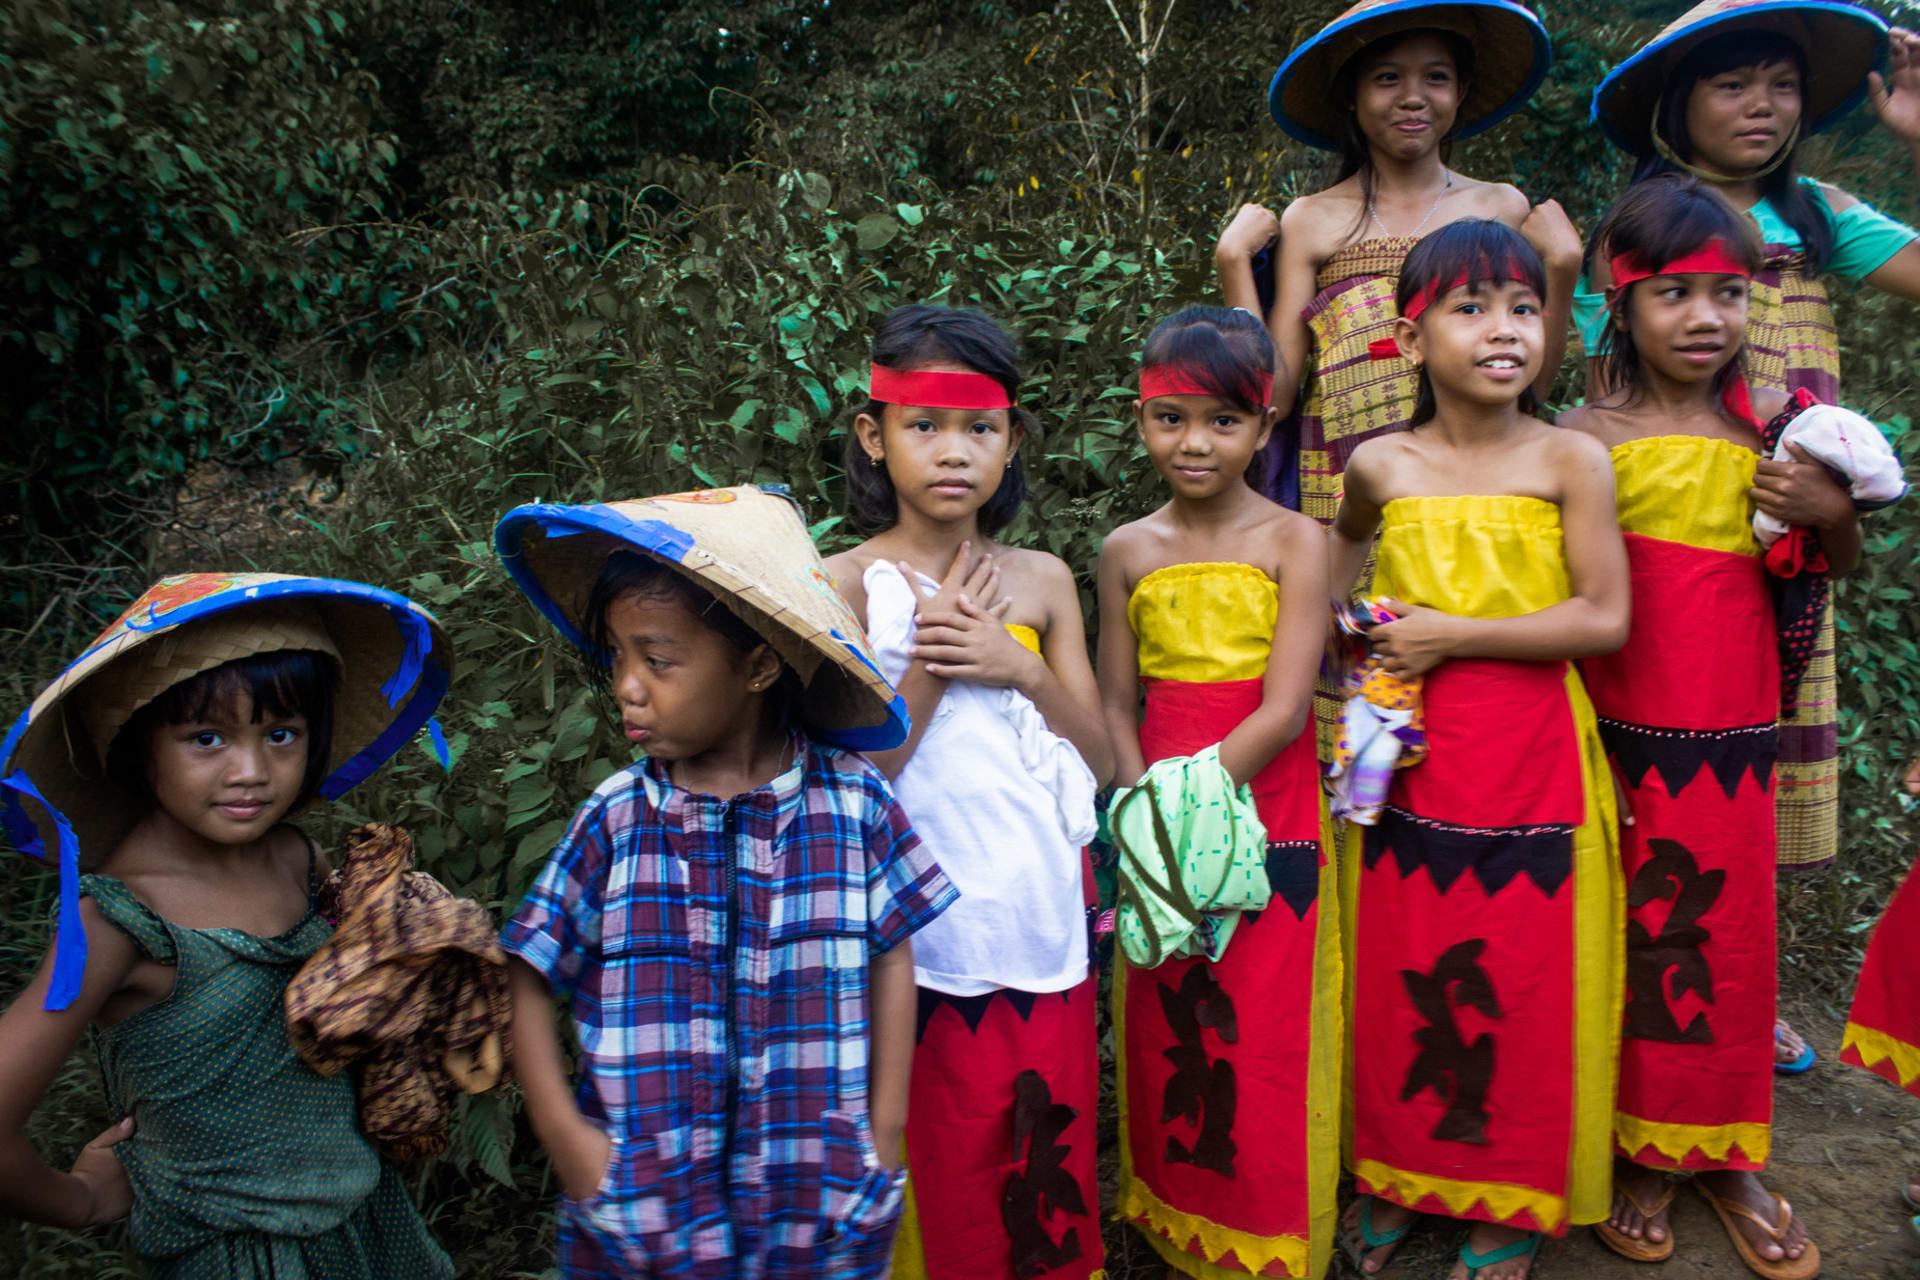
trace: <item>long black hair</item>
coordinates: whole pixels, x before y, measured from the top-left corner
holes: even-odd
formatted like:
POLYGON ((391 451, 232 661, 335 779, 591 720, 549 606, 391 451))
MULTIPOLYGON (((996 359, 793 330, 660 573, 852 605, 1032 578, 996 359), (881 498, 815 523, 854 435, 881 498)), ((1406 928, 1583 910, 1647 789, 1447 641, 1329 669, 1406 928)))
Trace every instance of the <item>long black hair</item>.
MULTIPOLYGON (((1396 291, 1396 306, 1403 315, 1416 294, 1429 286, 1470 288, 1513 281, 1524 283, 1545 303, 1548 295, 1544 267, 1536 251, 1521 234, 1503 223, 1489 219, 1462 219, 1448 224, 1426 235, 1413 247, 1402 265, 1396 291)), ((1408 422, 1414 428, 1432 419, 1438 408, 1424 363, 1419 367, 1417 401, 1408 422)), ((1521 411, 1530 415, 1538 410, 1538 400, 1529 384, 1518 398, 1521 411)))
MULTIPOLYGON (((932 360, 951 360, 1002 385, 1012 403, 1011 420, 1030 440, 1039 438, 1039 422, 1018 404, 1021 378, 1018 351, 1013 339, 991 318, 977 310, 914 303, 888 312, 876 326, 871 355, 873 364, 902 370, 932 360)), ((884 463, 875 464, 862 447, 856 433, 848 429, 843 459, 851 524, 862 534, 876 534, 892 527, 899 519, 897 495, 884 463)), ((1021 454, 1016 448, 996 490, 976 514, 980 532, 991 537, 1011 521, 1029 495, 1021 454)), ((857 412, 881 421, 886 405, 871 398, 857 412)))
POLYGON ((1268 407, 1263 388, 1274 366, 1274 346, 1266 328, 1247 311, 1213 306, 1191 306, 1158 323, 1147 339, 1142 359, 1144 366, 1169 365, 1180 368, 1211 394, 1249 413, 1260 414, 1268 407))
POLYGON ((252 702, 252 722, 259 723, 263 718, 301 716, 306 720, 307 759, 300 789, 289 812, 311 802, 328 773, 332 748, 333 706, 339 673, 337 664, 330 654, 306 649, 270 651, 235 659, 174 684, 137 710, 116 734, 107 752, 106 772, 109 779, 129 794, 152 803, 154 796, 149 770, 148 746, 154 728, 201 722, 222 708, 229 699, 244 692, 252 702))
MULTIPOLYGON (((1686 124, 1687 106, 1695 86, 1701 81, 1724 73, 1785 61, 1795 65, 1803 85, 1803 108, 1798 130, 1787 144, 1788 153, 1780 164, 1758 180, 1761 193, 1785 223, 1799 235, 1809 274, 1818 274, 1833 255, 1835 234, 1830 217, 1797 177, 1797 151, 1806 134, 1804 88, 1808 73, 1807 55, 1797 42, 1775 31, 1739 30, 1709 38, 1688 52, 1667 78, 1654 114, 1653 125, 1675 154, 1689 163, 1698 163, 1686 124)), ((1678 172, 1678 168, 1655 150, 1640 161, 1633 176, 1636 182, 1664 173, 1678 172)))
MULTIPOLYGON (((1716 239, 1725 241, 1730 252, 1753 274, 1763 265, 1763 249, 1752 224, 1710 185, 1671 171, 1634 184, 1606 214, 1592 236, 1593 252, 1612 258, 1630 253, 1656 268, 1697 251, 1716 239)), ((1608 299, 1608 322, 1598 355, 1603 360, 1603 384, 1637 394, 1643 363, 1630 330, 1623 324, 1634 284, 1614 292, 1608 299)), ((1711 387, 1718 398, 1732 379, 1745 377, 1745 347, 1715 375, 1711 387)))
POLYGON ((1465 107, 1465 93, 1476 68, 1474 45, 1460 33, 1442 28, 1419 28, 1394 32, 1369 42, 1343 63, 1335 78, 1334 99, 1348 109, 1341 138, 1334 184, 1358 174, 1364 208, 1354 232, 1363 232, 1367 219, 1364 210, 1374 198, 1374 175, 1369 142, 1360 125, 1355 107, 1360 73, 1371 61, 1384 55, 1401 42, 1418 37, 1430 37, 1441 41, 1451 52, 1460 89, 1455 122, 1439 142, 1442 164, 1450 162, 1459 111, 1465 107))

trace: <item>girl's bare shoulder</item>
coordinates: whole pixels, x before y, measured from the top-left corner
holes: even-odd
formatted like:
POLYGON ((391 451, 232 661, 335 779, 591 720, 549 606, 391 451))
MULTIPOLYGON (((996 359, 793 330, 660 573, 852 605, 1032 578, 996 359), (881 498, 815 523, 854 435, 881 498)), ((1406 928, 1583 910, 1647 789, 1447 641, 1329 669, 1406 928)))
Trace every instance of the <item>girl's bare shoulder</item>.
POLYGON ((1618 409, 1603 402, 1598 404, 1582 404, 1561 411, 1555 418, 1555 427, 1587 435, 1609 449, 1637 438, 1641 434, 1632 418, 1618 409))
POLYGON ((1310 249, 1316 260, 1330 253, 1346 240, 1357 219, 1363 216, 1364 205, 1357 184, 1349 178, 1328 189, 1294 199, 1283 211, 1280 219, 1283 239, 1290 238, 1310 249))

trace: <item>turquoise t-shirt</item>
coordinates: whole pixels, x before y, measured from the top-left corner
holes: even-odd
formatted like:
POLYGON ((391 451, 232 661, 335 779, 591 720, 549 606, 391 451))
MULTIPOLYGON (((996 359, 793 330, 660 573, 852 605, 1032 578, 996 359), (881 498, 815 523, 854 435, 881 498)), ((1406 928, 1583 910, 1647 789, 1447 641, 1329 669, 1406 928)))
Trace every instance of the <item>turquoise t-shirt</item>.
MULTIPOLYGON (((1914 229, 1860 201, 1837 214, 1832 211, 1823 188, 1815 179, 1803 176, 1798 179, 1834 226, 1834 248, 1823 270, 1854 283, 1872 273, 1920 234, 1914 229)), ((1574 291, 1572 314, 1589 356, 1596 354, 1605 329, 1605 297, 1592 288, 1588 273, 1583 271, 1574 291)), ((1766 243, 1798 247, 1802 242, 1798 233, 1781 218, 1770 202, 1764 198, 1748 209, 1766 243)))

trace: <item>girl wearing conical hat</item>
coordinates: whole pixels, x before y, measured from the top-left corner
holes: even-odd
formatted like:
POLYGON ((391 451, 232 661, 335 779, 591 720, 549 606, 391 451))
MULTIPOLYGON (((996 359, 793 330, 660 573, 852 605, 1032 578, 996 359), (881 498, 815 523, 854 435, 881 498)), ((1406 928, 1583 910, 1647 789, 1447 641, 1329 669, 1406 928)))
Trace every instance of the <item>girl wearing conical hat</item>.
POLYGON ((360 1128, 352 1079, 318 1074, 298 1059, 285 1027, 284 992, 297 969, 333 932, 315 904, 326 860, 286 818, 357 784, 416 735, 446 690, 451 665, 445 634, 427 613, 393 593, 355 583, 274 574, 172 576, 154 585, 38 698, 0 745, 0 818, 15 848, 56 859, 61 879, 56 938, 37 974, 0 1020, 0 1212, 68 1227, 130 1218, 130 1236, 150 1275, 175 1280, 374 1280, 452 1277, 452 1265, 360 1128), (88 1144, 67 1174, 45 1166, 21 1128, 82 1032, 90 1029, 116 1125, 88 1144))
POLYGON ((496 528, 495 544, 514 580, 582 655, 642 760, 608 777, 582 805, 501 938, 513 969, 515 1063, 530 1119, 561 1184, 559 1268, 564 1277, 822 1276, 869 1280, 885 1276, 904 1200, 903 1133, 915 1032, 912 936, 954 902, 958 894, 917 837, 880 771, 859 752, 897 748, 909 732, 905 711, 785 493, 744 486, 604 504, 516 507, 496 528), (567 999, 579 1045, 571 1088, 555 1028, 552 996, 567 999))
MULTIPOLYGON (((1797 173, 1799 143, 1842 119, 1863 97, 1920 164, 1920 38, 1850 4, 1805 0, 1708 0, 1686 12, 1608 74, 1594 94, 1592 117, 1610 140, 1638 158, 1635 179, 1677 169, 1712 185, 1758 225, 1767 259, 1753 281, 1747 332, 1747 373, 1753 391, 1808 391, 1824 403, 1840 402, 1839 346, 1824 275, 1831 274, 1909 299, 1920 299, 1920 249, 1915 232, 1838 188, 1797 173), (1885 74, 1873 69, 1885 54, 1885 74)), ((1832 863, 1838 848, 1838 761, 1834 634, 1830 617, 1822 627, 1783 736, 1778 764, 1777 857, 1782 868, 1817 868, 1832 863)), ((1598 356, 1605 325, 1606 267, 1599 262, 1575 299, 1575 314, 1588 354, 1590 400, 1606 389, 1598 356)))
POLYGON ((1453 142, 1492 127, 1525 105, 1552 65, 1547 33, 1534 14, 1512 0, 1465 0, 1453 3, 1362 0, 1292 51, 1271 82, 1268 104, 1276 121, 1293 139, 1340 156, 1334 184, 1291 203, 1279 218, 1257 204, 1244 206, 1220 238, 1215 257, 1227 303, 1263 315, 1278 351, 1273 403, 1285 417, 1268 449, 1268 494, 1328 525, 1336 513, 1345 461, 1362 441, 1406 426, 1417 396, 1413 366, 1391 350, 1394 289, 1401 261, 1420 236, 1462 218, 1493 218, 1523 231, 1548 264, 1555 301, 1546 318, 1550 344, 1537 389, 1546 390, 1559 366, 1568 294, 1578 266, 1578 237, 1555 201, 1532 208, 1516 187, 1474 179, 1449 165, 1453 142), (1264 307, 1254 273, 1256 257, 1275 262, 1272 302, 1264 307))

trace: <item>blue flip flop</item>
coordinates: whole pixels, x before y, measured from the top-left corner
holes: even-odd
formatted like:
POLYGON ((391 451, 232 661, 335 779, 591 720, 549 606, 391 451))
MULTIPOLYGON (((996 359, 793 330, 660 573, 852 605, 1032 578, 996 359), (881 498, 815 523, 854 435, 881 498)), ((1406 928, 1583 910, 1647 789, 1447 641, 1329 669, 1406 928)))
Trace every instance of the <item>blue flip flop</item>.
MULTIPOLYGON (((1774 1062, 1774 1070, 1778 1075, 1797 1075, 1806 1073, 1816 1063, 1816 1054, 1810 1043, 1805 1043, 1801 1054, 1793 1061, 1789 1063, 1774 1062)), ((1783 1039, 1782 1033, 1776 1027, 1776 1044, 1783 1039)))
MULTIPOLYGON (((1375 1249, 1388 1246, 1398 1246, 1406 1239, 1417 1219, 1417 1215, 1397 1228, 1378 1232, 1373 1228, 1372 1207, 1377 1197, 1362 1194, 1359 1221, 1360 1240, 1356 1242, 1342 1231, 1340 1235, 1340 1243, 1355 1268, 1364 1274, 1363 1261, 1366 1255, 1375 1249)), ((1382 1272, 1391 1264, 1392 1254, 1383 1265, 1382 1272)))
POLYGON ((1530 1232, 1527 1236, 1508 1245, 1483 1254, 1472 1249, 1469 1243, 1463 1241, 1457 1257, 1468 1267, 1468 1280, 1473 1280, 1481 1269, 1524 1255, 1531 1259, 1537 1254, 1542 1238, 1538 1232, 1530 1232))

